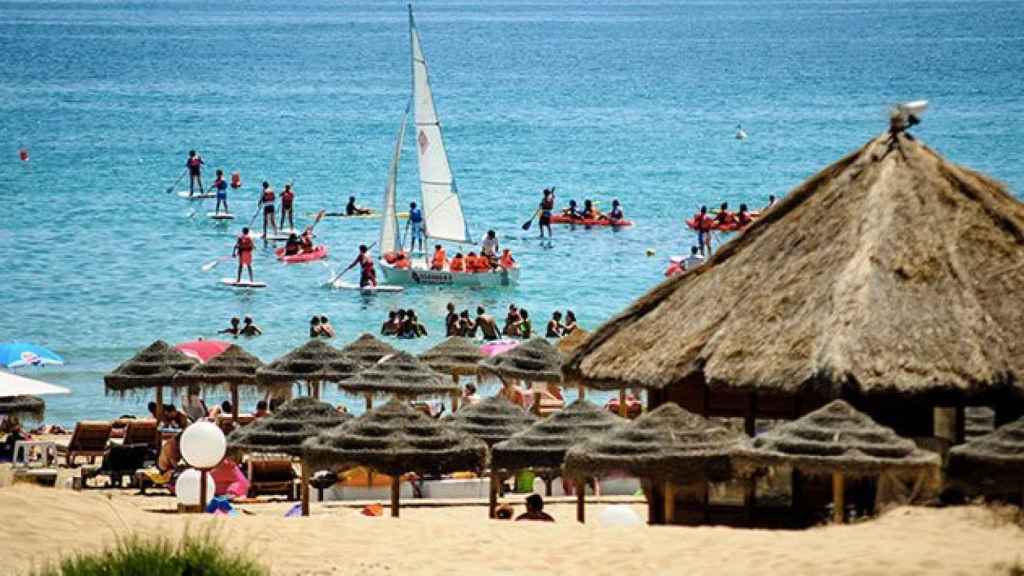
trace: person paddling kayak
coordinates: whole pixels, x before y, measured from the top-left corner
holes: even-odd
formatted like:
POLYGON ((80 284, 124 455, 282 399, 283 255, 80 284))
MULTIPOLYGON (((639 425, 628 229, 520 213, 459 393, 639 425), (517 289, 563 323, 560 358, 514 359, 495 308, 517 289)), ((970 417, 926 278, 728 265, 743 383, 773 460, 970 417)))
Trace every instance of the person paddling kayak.
POLYGON ((377 287, 376 275, 373 260, 369 253, 369 248, 365 245, 359 245, 359 253, 353 261, 342 273, 343 274, 356 266, 360 266, 360 281, 359 285, 361 288, 369 286, 377 287))
POLYGON ((621 207, 619 200, 615 199, 612 203, 612 209, 606 216, 609 222, 614 226, 620 224, 624 218, 624 213, 621 207))
POLYGON ((286 184, 281 195, 281 211, 279 228, 283 230, 286 217, 288 221, 288 229, 294 229, 293 214, 293 206, 295 195, 293 190, 291 184, 286 184))
POLYGON ((237 271, 236 282, 241 282, 241 278, 243 267, 247 267, 250 282, 254 282, 252 266, 252 255, 254 247, 254 243, 252 238, 249 234, 249 227, 244 227, 241 234, 237 239, 234 247, 232 256, 237 257, 239 262, 237 271))
POLYGON ((194 186, 198 184, 200 194, 204 193, 201 176, 201 168, 204 163, 201 156, 194 150, 190 150, 188 154, 188 158, 186 162, 186 167, 189 174, 189 197, 192 197, 194 193, 194 186))
POLYGON ((356 204, 356 200, 355 196, 350 196, 346 205, 345 210, 345 215, 350 216, 367 215, 372 213, 371 209, 359 207, 356 204))
POLYGON ((277 225, 275 221, 275 194, 268 181, 262 182, 262 191, 260 201, 263 213, 263 238, 267 239, 267 232, 268 224, 273 229, 275 236, 277 233, 277 225))
POLYGON ((219 215, 222 203, 224 207, 224 213, 229 213, 229 210, 227 202, 227 190, 228 186, 227 182, 224 178, 223 170, 217 168, 216 173, 216 178, 212 186, 216 191, 216 204, 215 213, 219 215))

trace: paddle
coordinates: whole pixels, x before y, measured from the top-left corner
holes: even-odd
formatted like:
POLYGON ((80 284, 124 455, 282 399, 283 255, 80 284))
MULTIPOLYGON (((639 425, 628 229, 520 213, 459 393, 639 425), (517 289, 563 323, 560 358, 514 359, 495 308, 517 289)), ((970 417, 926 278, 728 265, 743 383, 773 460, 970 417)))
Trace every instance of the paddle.
POLYGON ((218 265, 223 262, 233 258, 232 254, 227 256, 222 256, 218 258, 203 265, 200 269, 204 272, 208 272, 214 269, 218 265))
POLYGON ((188 168, 186 167, 182 174, 176 179, 172 185, 166 189, 166 193, 171 193, 177 186, 180 181, 188 172, 188 168))
POLYGON ((521 227, 523 231, 528 231, 532 226, 534 219, 540 214, 541 210, 537 209, 531 216, 530 219, 523 223, 521 227))
MULTIPOLYGON (((349 266, 348 268, 337 274, 330 280, 324 285, 331 286, 345 274, 349 270, 353 268, 353 266, 349 266)), ((377 242, 375 241, 368 247, 367 252, 369 252, 376 246, 377 242)))

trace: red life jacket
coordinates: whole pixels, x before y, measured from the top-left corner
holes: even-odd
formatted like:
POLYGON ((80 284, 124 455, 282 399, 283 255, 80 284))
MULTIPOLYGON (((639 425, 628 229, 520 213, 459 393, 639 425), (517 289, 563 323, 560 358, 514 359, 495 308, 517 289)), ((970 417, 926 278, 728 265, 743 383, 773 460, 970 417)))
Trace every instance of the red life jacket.
POLYGON ((275 195, 272 189, 268 189, 263 192, 262 196, 262 200, 264 204, 272 204, 275 199, 275 195))
POLYGON ((253 239, 247 235, 243 235, 238 237, 238 248, 239 252, 251 252, 254 248, 253 239))

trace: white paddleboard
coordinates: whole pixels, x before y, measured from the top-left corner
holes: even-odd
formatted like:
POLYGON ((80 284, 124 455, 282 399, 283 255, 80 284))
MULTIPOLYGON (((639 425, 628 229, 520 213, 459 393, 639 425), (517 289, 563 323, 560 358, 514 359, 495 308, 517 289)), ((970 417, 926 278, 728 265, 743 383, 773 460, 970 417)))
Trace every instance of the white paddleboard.
POLYGON ((358 284, 355 284, 338 280, 334 282, 333 287, 337 289, 356 290, 366 293, 385 292, 400 292, 404 290, 403 286, 393 285, 384 285, 360 287, 358 284))
POLYGON ((266 283, 258 281, 246 281, 248 280, 237 281, 232 278, 222 278, 220 282, 224 285, 235 288, 241 288, 245 289, 250 288, 263 288, 268 287, 266 283))
POLYGON ((177 192, 178 197, 185 199, 192 200, 196 200, 211 199, 216 198, 216 193, 207 192, 205 193, 196 193, 189 197, 189 192, 186 190, 177 192))
POLYGON ((236 217, 233 214, 227 213, 207 212, 207 217, 214 220, 232 220, 236 217))

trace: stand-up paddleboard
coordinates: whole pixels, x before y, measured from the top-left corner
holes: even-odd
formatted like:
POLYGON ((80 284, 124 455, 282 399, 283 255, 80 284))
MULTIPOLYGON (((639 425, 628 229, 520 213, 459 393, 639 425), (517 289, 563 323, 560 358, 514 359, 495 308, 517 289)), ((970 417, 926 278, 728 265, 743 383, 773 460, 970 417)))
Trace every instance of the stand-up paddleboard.
POLYGON ((357 284, 336 280, 332 286, 337 289, 350 290, 357 290, 363 293, 369 293, 388 292, 392 293, 396 292, 400 292, 404 290, 403 286, 393 285, 387 285, 369 286, 361 287, 357 284))
MULTIPOLYGON (((325 212, 324 217, 337 218, 355 220, 373 220, 382 218, 383 214, 378 212, 373 212, 369 214, 365 214, 349 215, 343 212, 325 212)), ((398 219, 408 219, 408 212, 401 212, 397 214, 398 219)), ((311 218, 315 217, 316 213, 308 213, 307 216, 311 218)))
MULTIPOLYGON (((278 229, 277 234, 272 231, 268 231, 265 239, 273 241, 287 241, 292 234, 298 235, 302 233, 294 229, 278 229)), ((263 238, 262 230, 255 235, 259 238, 263 238)))
POLYGON ((177 192, 177 196, 184 199, 193 200, 197 200, 212 199, 216 198, 216 193, 214 192, 196 193, 190 196, 188 190, 177 192))
POLYGON ((245 280, 237 281, 232 278, 221 278, 221 284, 234 288, 247 289, 266 288, 268 284, 258 281, 251 281, 245 280))
POLYGON ((236 217, 232 214, 228 213, 206 212, 206 216, 211 219, 221 221, 232 220, 236 217))

